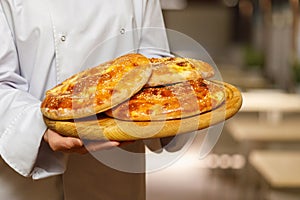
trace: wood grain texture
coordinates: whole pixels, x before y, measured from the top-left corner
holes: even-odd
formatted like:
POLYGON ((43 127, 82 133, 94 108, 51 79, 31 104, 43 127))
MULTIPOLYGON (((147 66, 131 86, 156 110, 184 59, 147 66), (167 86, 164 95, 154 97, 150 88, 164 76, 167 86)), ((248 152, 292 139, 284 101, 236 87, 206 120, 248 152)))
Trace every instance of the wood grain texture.
POLYGON ((51 120, 47 118, 44 118, 46 125, 51 129, 61 134, 66 136, 79 137, 83 139, 96 140, 108 139, 109 140, 126 141, 150 138, 160 138, 189 132, 206 128, 213 125, 221 122, 231 117, 238 112, 242 104, 242 97, 240 91, 235 87, 227 83, 214 81, 215 83, 223 85, 226 95, 226 100, 222 105, 215 109, 215 110, 198 115, 177 120, 156 121, 142 122, 124 121, 111 118, 104 115, 98 115, 83 119, 60 121, 51 120))

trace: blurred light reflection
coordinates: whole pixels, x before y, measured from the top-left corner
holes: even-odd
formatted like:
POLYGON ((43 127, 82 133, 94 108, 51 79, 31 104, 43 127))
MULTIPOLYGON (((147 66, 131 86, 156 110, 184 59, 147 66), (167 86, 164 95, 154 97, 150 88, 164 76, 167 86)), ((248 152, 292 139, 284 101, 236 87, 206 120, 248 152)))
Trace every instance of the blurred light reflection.
POLYGON ((215 154, 211 153, 213 154, 208 155, 205 159, 201 160, 201 166, 202 168, 215 169, 241 169, 245 167, 246 163, 246 161, 245 156, 244 156, 240 154, 231 154, 233 155, 225 154, 215 154))
POLYGON ((237 6, 238 2, 240 1, 238 0, 223 0, 223 2, 226 6, 231 7, 237 6))

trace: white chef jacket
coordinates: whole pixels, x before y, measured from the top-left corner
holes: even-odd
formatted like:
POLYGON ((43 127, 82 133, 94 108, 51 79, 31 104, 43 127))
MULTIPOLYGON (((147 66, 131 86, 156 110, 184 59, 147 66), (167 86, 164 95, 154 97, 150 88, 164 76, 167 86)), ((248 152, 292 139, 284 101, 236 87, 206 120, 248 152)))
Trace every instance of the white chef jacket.
MULTIPOLYGON (((1 166, 8 166, 23 176, 39 179, 61 174, 65 171, 66 163, 66 156, 62 153, 54 152, 41 140, 46 129, 40 110, 40 102, 43 98, 46 90, 51 88, 73 74, 83 69, 81 65, 91 50, 98 44, 103 44, 103 48, 99 52, 103 61, 114 58, 130 51, 136 51, 152 57, 161 56, 168 47, 165 34, 153 34, 138 28, 153 27, 164 28, 159 0, 63 0, 0 0, 0 7, 0 144, 1 166)), ((13 178, 2 179, 5 172, 1 167, 0 172, 0 185, 7 184, 16 185, 13 178)), ((59 181, 48 178, 52 182, 59 181)))

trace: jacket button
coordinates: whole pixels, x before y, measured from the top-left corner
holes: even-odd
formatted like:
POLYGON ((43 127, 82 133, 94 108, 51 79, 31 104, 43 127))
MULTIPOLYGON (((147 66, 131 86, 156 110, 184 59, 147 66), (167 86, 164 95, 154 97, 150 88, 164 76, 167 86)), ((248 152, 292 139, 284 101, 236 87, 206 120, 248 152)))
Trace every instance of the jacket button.
POLYGON ((120 33, 123 34, 125 33, 125 29, 123 27, 121 30, 120 28, 120 33))
POLYGON ((66 40, 66 36, 64 35, 63 34, 60 38, 62 42, 65 42, 66 40))

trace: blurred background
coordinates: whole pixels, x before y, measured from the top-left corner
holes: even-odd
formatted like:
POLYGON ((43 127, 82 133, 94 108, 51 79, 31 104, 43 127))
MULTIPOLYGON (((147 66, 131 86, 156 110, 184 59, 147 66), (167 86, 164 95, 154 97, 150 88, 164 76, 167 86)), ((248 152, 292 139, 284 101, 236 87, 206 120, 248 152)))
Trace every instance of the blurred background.
POLYGON ((165 21, 167 28, 184 33, 198 42, 206 49, 217 65, 224 81, 234 85, 239 88, 243 96, 243 104, 239 113, 232 118, 225 122, 221 136, 212 152, 203 159, 199 158, 199 148, 205 134, 199 134, 184 156, 171 166, 159 171, 147 174, 147 200, 154 200, 221 200, 257 200, 261 199, 284 200, 300 200, 300 51, 299 12, 299 0, 161 0, 165 21))

